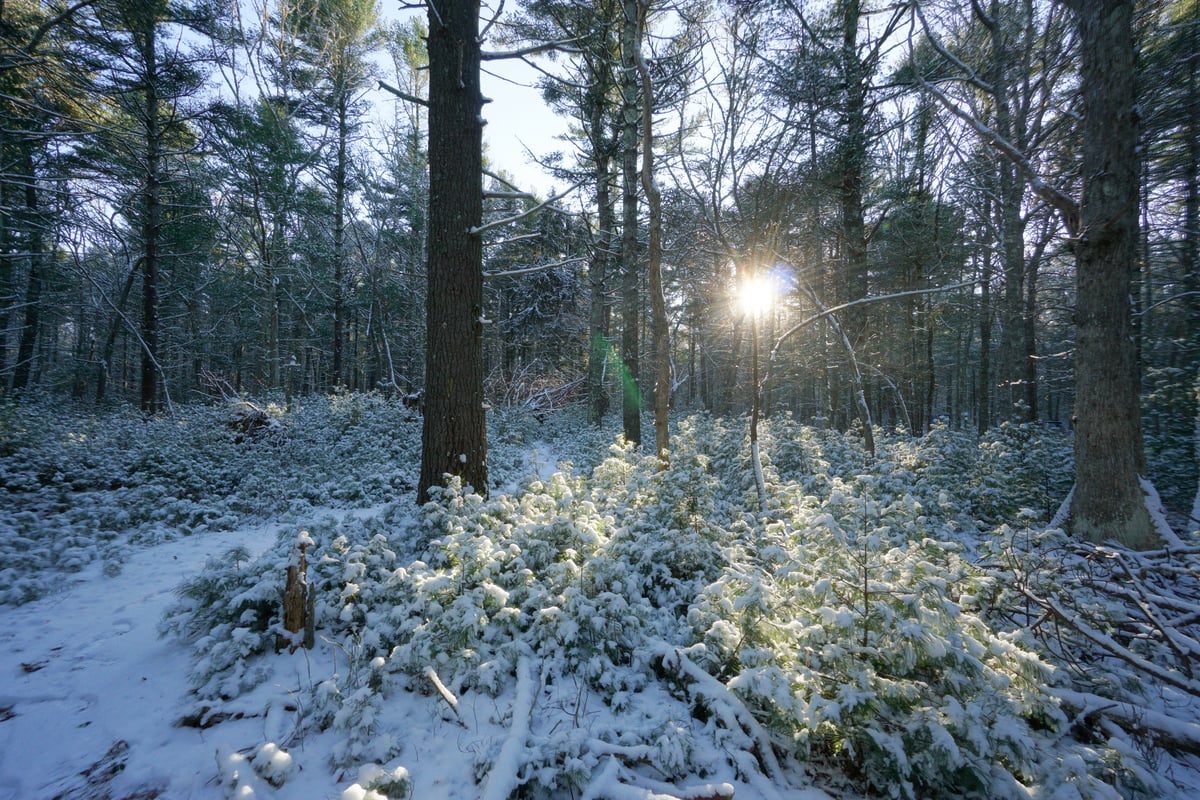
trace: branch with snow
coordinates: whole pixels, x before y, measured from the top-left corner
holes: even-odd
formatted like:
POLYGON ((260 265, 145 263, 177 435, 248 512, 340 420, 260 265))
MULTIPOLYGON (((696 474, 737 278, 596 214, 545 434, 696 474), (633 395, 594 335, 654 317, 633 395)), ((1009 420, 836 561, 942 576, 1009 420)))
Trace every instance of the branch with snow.
POLYGON ((523 656, 518 660, 516 693, 512 709, 512 724, 501 750, 488 775, 480 800, 507 800, 520 785, 519 772, 522 765, 521 757, 529 737, 531 716, 537 693, 537 682, 528 656, 523 656))
POLYGON ((583 800, 731 800, 734 796, 734 787, 728 783, 702 784, 685 787, 679 787, 637 775, 621 765, 615 755, 609 757, 602 768, 594 774, 582 796, 583 800))
POLYGON ((651 654, 660 660, 663 669, 674 671, 679 677, 688 679, 691 683, 689 691, 705 700, 714 713, 728 729, 742 731, 748 735, 753 743, 755 754, 767 777, 773 780, 782 780, 783 773, 766 730, 761 726, 747 707, 728 687, 689 658, 683 651, 664 642, 649 642, 651 654))
POLYGON ((531 208, 523 212, 477 226, 471 226, 468 230, 468 234, 477 235, 489 230, 522 220, 540 211, 566 196, 584 183, 586 179, 574 184, 563 191, 551 197, 531 208))
POLYGON ((1118 642, 1110 635, 1088 624, 1079 613, 1071 612, 1053 599, 1039 595, 1018 576, 1016 582, 1016 589, 1033 603, 1049 612, 1057 619, 1109 654, 1129 664, 1146 676, 1151 677, 1190 695, 1200 698, 1200 683, 1172 670, 1160 666, 1118 642))
POLYGON ((437 693, 450 709, 461 727, 466 727, 458 710, 458 699, 444 684, 432 666, 427 666, 424 671, 425 676, 433 686, 437 693))
POLYGON ((1107 717, 1125 728, 1143 733, 1165 747, 1200 755, 1200 724, 1185 721, 1172 716, 1137 705, 1105 698, 1095 694, 1075 691, 1063 688, 1055 688, 1050 691, 1067 709, 1084 719, 1099 715, 1107 717))

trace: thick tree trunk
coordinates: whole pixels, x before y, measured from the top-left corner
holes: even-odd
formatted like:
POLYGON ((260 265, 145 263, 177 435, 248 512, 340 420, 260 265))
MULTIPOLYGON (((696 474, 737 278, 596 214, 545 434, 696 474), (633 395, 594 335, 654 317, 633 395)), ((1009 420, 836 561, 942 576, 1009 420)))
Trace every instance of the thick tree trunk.
MULTIPOLYGON (((1195 335, 1200 331, 1200 75, 1200 59, 1193 55, 1187 63, 1187 106, 1192 112, 1187 115, 1186 132, 1186 155, 1183 167, 1184 220, 1180 259, 1183 270, 1187 329, 1195 335)), ((1194 5, 1189 37, 1193 48, 1192 53, 1200 52, 1200 7, 1194 5)))
POLYGON ((590 302, 589 329, 591 345, 588 374, 589 423, 599 426, 608 408, 608 397, 605 389, 604 374, 610 346, 609 337, 609 324, 611 308, 607 293, 608 266, 611 262, 614 227, 610 186, 610 160, 607 153, 600 152, 604 135, 603 106, 596 102, 591 118, 595 155, 595 171, 598 230, 596 244, 589 263, 590 302))
POLYGON ((421 474, 417 502, 426 502, 431 488, 442 485, 446 474, 460 476, 464 484, 485 495, 489 491, 483 382, 483 294, 481 237, 476 229, 482 221, 482 98, 480 87, 479 3, 475 0, 444 0, 429 9, 429 142, 430 188, 429 207, 426 375, 421 474))
POLYGON ((145 22, 145 29, 140 31, 143 65, 145 72, 145 120, 145 171, 143 191, 143 303, 140 335, 142 340, 140 406, 143 413, 152 414, 158 410, 158 312, 159 238, 161 229, 160 182, 161 155, 156 36, 156 21, 151 15, 145 22))
POLYGON ((44 241, 43 223, 38 210, 38 192, 30 143, 23 143, 25 149, 22 158, 24 172, 25 208, 28 218, 29 277, 26 289, 24 313, 12 383, 13 391, 20 391, 26 388, 30 381, 34 359, 34 351, 40 327, 40 315, 42 302, 44 241))
POLYGON ((1139 482, 1144 466, 1138 383, 1132 338, 1129 294, 1137 236, 1138 171, 1132 0, 1080 0, 1078 7, 1082 58, 1081 82, 1083 102, 1083 191, 1077 240, 1076 363, 1076 486, 1071 527, 1076 535, 1091 541, 1117 540, 1134 547, 1152 546, 1156 539, 1139 482))
POLYGON ((624 18, 621 36, 622 96, 621 144, 623 201, 622 210, 622 338, 621 343, 624 437, 633 444, 641 444, 641 423, 642 395, 639 383, 640 272, 638 261, 638 222, 637 163, 640 113, 637 72, 634 51, 640 44, 637 33, 638 0, 623 0, 624 18))

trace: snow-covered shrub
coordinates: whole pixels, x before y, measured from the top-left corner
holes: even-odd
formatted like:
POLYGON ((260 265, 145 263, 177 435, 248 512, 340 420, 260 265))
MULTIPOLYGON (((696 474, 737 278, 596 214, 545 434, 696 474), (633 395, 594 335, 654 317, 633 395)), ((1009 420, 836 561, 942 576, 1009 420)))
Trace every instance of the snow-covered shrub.
POLYGON ((1071 488, 1074 461, 1071 441, 1062 431, 1049 427, 1030 423, 1018 424, 1006 422, 989 430, 979 443, 979 454, 973 486, 972 512, 978 518, 993 525, 1016 517, 1025 509, 1033 510, 1038 518, 1048 520, 1071 488))
POLYGON ((398 402, 373 394, 310 398, 287 409, 269 403, 265 410, 278 424, 271 436, 240 442, 229 427, 226 406, 177 406, 175 417, 146 419, 127 407, 102 412, 40 403, 5 403, 0 409, 0 552, 5 580, 0 589, 0 603, 26 602, 60 585, 62 575, 101 561, 109 572, 116 572, 130 545, 151 544, 171 537, 229 530, 250 518, 274 515, 302 522, 311 519, 315 505, 366 506, 411 497, 419 464, 420 422, 398 402))
POLYGON ((419 674, 432 665, 451 686, 497 691, 515 667, 518 656, 530 649, 561 653, 572 665, 583 666, 595 655, 612 651, 611 637, 635 630, 639 611, 614 592, 610 603, 595 599, 606 591, 595 571, 595 560, 612 522, 600 516, 589 499, 580 495, 581 482, 560 474, 545 483, 535 483, 520 498, 502 495, 488 500, 464 492, 455 482, 426 507, 423 521, 434 536, 422 559, 394 571, 387 584, 390 608, 385 618, 392 661, 411 674, 419 674))
POLYGON ((724 561, 723 531, 713 522, 718 481, 711 471, 709 457, 695 451, 691 433, 681 430, 667 468, 660 468, 655 457, 625 452, 616 457, 619 463, 597 469, 592 488, 594 502, 615 521, 614 531, 597 568, 616 567, 601 583, 618 586, 626 595, 645 597, 656 607, 683 613, 700 588, 717 576, 724 561), (620 475, 627 462, 632 468, 630 475, 612 484, 605 476, 620 475))
MULTIPOLYGON (((903 496, 880 501, 870 480, 846 484, 835 478, 830 499, 799 498, 790 520, 767 531, 757 553, 746 553, 706 590, 689 617, 712 670, 805 760, 829 763, 884 797, 1017 797, 1020 784, 1056 785, 1055 765, 1044 758, 1038 744, 1049 744, 1066 723, 1056 704, 1042 689, 1053 671, 1034 654, 991 630, 975 610, 975 597, 988 590, 988 580, 964 563, 956 546, 933 538, 919 507, 903 496)), ((1106 796, 1104 786, 1095 785, 1096 796, 1106 796)))
POLYGON ((277 788, 283 785, 293 772, 295 767, 293 759, 287 751, 273 742, 266 742, 257 747, 250 759, 256 773, 272 786, 277 788))
MULTIPOLYGON (((1034 429, 998 433, 977 447, 973 436, 939 428, 923 439, 879 432, 877 457, 868 458, 857 435, 804 427, 782 414, 764 422, 761 434, 769 507, 759 510, 743 421, 697 417, 677 422, 668 466, 619 440, 598 456, 580 409, 532 423, 509 412, 491 415, 494 477, 507 488, 484 499, 453 482, 420 511, 406 498, 362 519, 315 520, 311 503, 385 501, 414 475, 419 426, 380 398, 334 397, 282 413, 285 440, 253 450, 271 469, 237 485, 238 509, 275 508, 314 535, 308 568, 320 651, 311 661, 327 665, 300 687, 300 730, 310 736, 329 729, 337 767, 392 762, 406 744, 390 702, 403 692, 423 693, 447 724, 491 730, 463 743, 479 780, 532 799, 585 793, 592 786, 646 780, 641 764, 652 764, 659 781, 730 780, 786 782, 798 762, 869 793, 899 797, 1019 797, 1027 790, 1061 798, 1108 797, 1124 758, 1106 741, 1076 742, 1052 688, 1071 676, 1062 663, 1045 661, 1017 625, 994 614, 1006 579, 967 563, 978 556, 976 508, 991 515, 1041 502, 1055 493, 1065 439, 1034 429), (1012 498, 994 492, 1008 470, 1019 483, 1012 498), (577 465, 546 478, 548 458, 577 465)), ((167 627, 198 644, 198 696, 213 708, 260 680, 269 664, 291 535, 252 565, 228 559, 203 572, 167 627)), ((346 790, 355 798, 410 792, 361 781, 346 790)))
POLYGON ((360 769, 357 781, 341 793, 341 800, 407 800, 411 791, 411 781, 408 771, 402 766, 386 769, 375 763, 366 763, 360 769))
POLYGON ((204 726, 216 703, 236 697, 257 685, 267 676, 265 670, 252 664, 252 659, 271 649, 280 630, 281 602, 286 571, 286 557, 252 560, 245 548, 234 548, 218 558, 209 559, 201 573, 180 585, 178 601, 168 609, 160 626, 161 633, 176 635, 190 643, 198 656, 190 672, 199 705, 196 713, 198 724, 204 726))

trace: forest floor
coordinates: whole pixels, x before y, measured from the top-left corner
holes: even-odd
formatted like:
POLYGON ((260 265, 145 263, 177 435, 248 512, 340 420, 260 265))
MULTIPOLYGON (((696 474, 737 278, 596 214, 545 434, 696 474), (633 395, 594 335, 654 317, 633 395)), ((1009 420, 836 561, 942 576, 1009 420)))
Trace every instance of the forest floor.
MULTIPOLYGON (((196 575, 205 563, 238 546, 256 557, 275 544, 283 525, 261 524, 232 531, 172 540, 132 552, 117 575, 105 575, 99 564, 68 577, 61 591, 20 606, 0 606, 0 749, 0 798, 44 798, 56 800, 213 800, 226 797, 295 800, 337 799, 358 774, 327 769, 338 735, 309 736, 289 751, 288 782, 274 787, 244 760, 261 743, 290 739, 302 688, 316 672, 338 671, 339 648, 324 641, 315 652, 277 653, 270 680, 239 700, 245 711, 199 725, 179 723, 188 714, 189 676, 195 657, 180 641, 160 636, 160 625, 183 581, 196 575)), ((386 713, 407 730, 404 758, 412 774, 408 797, 455 800, 484 796, 471 767, 474 753, 487 741, 503 738, 507 728, 497 699, 465 697, 453 713, 433 692, 398 697, 386 713)), ((829 795, 816 789, 759 793, 743 786, 736 797, 781 800, 829 800, 829 795)), ((531 462, 540 472, 554 462, 546 444, 538 443, 531 450, 531 462)), ((350 513, 359 519, 371 519, 380 509, 359 509, 350 513)), ((341 520, 349 512, 330 509, 323 516, 341 520)), ((547 694, 546 702, 563 702, 547 694)))
POLYGON ((555 427, 499 414, 489 434, 494 485, 490 500, 452 489, 422 510, 411 501, 420 423, 378 399, 345 398, 283 415, 285 435, 273 443, 237 444, 206 410, 162 423, 80 416, 47 433, 35 408, 0 432, 0 634, 0 800, 380 800, 663 800, 858 800, 865 797, 1096 799, 1200 797, 1197 645, 1200 535, 1189 531, 1187 545, 1145 555, 1080 546, 1036 518, 1064 495, 1064 440, 1053 432, 1012 428, 984 442, 945 429, 924 438, 881 436, 881 456, 868 459, 853 436, 771 420, 764 451, 770 508, 758 511, 740 420, 680 419, 669 469, 566 416, 555 427), (317 635, 311 649, 280 647, 282 579, 304 541, 317 635))
POLYGON ((176 640, 159 638, 158 625, 181 581, 194 575, 206 561, 238 543, 259 554, 275 541, 278 526, 264 525, 223 533, 183 538, 134 552, 114 578, 103 574, 100 563, 66 578, 63 591, 18 607, 0 606, 0 790, 0 798, 223 797, 216 783, 215 752, 226 742, 237 748, 240 735, 260 736, 264 720, 246 720, 212 732, 178 725, 180 700, 187 695, 192 653, 176 640))

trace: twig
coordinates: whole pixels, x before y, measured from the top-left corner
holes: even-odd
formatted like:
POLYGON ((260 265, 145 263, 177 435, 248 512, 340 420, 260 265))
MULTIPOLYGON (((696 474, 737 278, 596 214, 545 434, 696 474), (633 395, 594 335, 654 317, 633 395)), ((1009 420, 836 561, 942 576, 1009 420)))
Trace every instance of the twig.
POLYGON ((454 694, 446 687, 432 666, 427 666, 424 671, 424 675, 432 684, 436 691, 453 713, 459 724, 465 728, 467 727, 458 711, 458 701, 454 694))

